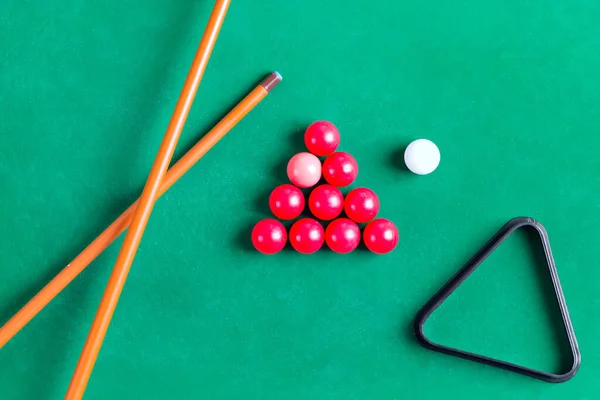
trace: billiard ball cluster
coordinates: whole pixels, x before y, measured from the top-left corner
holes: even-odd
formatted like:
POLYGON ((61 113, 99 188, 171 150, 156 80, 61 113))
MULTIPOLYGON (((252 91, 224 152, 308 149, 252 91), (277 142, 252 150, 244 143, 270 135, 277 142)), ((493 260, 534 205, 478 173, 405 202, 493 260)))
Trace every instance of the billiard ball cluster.
MULTIPOLYGON (((375 219, 380 207, 379 199, 373 191, 367 188, 357 188, 350 191, 345 198, 339 188, 347 186, 354 182, 358 174, 358 164, 352 155, 344 152, 336 152, 340 142, 339 130, 332 123, 325 121, 317 121, 309 126, 305 133, 304 140, 309 152, 301 152, 291 158, 287 167, 287 174, 292 184, 282 184, 274 189, 269 198, 269 207, 274 216, 281 220, 292 220, 299 217, 305 209, 306 203, 304 193, 298 188, 309 188, 317 185, 322 176, 327 183, 316 186, 308 197, 308 208, 315 218, 302 218, 296 221, 289 230, 289 240, 292 247, 300 253, 309 254, 316 252, 326 243, 331 250, 340 254, 349 253, 357 248, 361 239, 361 233, 358 224, 368 223, 364 229, 362 237, 367 248, 374 253, 384 254, 393 250, 397 244, 399 235, 396 227, 391 221, 384 219, 375 219), (319 221, 331 221, 325 230, 319 221), (317 156, 326 157, 322 164, 317 156), (339 217, 344 212, 347 218, 339 217)), ((287 231, 281 222, 270 217, 257 223, 252 232, 252 243, 259 252, 266 254, 275 254, 283 249, 288 239, 287 231)))

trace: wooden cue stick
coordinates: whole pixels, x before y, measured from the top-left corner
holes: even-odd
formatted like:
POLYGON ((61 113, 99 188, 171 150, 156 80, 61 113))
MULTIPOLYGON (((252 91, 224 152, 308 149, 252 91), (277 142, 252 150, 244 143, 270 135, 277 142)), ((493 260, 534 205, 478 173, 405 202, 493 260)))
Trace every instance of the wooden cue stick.
MULTIPOLYGON (((0 349, 8 342, 86 268, 115 240, 125 231, 131 222, 132 215, 136 208, 139 200, 137 200, 124 212, 55 277, 43 288, 9 320, 0 329, 0 349)), ((176 163, 169 169, 162 182, 159 192, 160 197, 190 169, 222 138, 257 105, 265 98, 270 91, 281 79, 280 74, 273 72, 241 101, 216 125, 201 139, 176 163)))
POLYGON ((163 139, 134 213, 131 222, 107 285, 66 394, 65 399, 81 399, 84 393, 124 285, 135 256, 158 194, 161 183, 166 173, 205 69, 229 6, 229 0, 217 0, 214 7, 174 112, 163 139))

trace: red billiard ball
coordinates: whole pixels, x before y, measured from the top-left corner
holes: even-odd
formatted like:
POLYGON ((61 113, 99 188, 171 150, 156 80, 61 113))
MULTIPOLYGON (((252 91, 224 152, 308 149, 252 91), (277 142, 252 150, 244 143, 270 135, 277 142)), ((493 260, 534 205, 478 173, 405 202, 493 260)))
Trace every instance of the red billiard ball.
POLYGON ((338 130, 335 125, 327 121, 317 121, 310 125, 305 132, 304 139, 306 146, 311 153, 318 156, 326 156, 334 152, 340 144, 340 135, 338 130))
POLYGON ((340 190, 334 186, 324 184, 326 185, 320 185, 315 188, 310 195, 308 201, 309 209, 316 218, 322 220, 331 220, 337 217, 342 212, 344 205, 344 198, 340 190))
POLYGON ((341 218, 333 221, 329 224, 325 232, 325 239, 328 246, 334 252, 341 254, 345 254, 351 252, 356 249, 360 242, 360 236, 361 238, 360 230, 357 224, 349 219, 345 218, 341 218))
POLYGON ((324 230, 321 224, 315 220, 310 218, 304 218, 295 222, 290 229, 290 242, 293 248, 300 253, 309 254, 316 252, 321 248, 324 242, 324 230))
POLYGON ((285 228, 282 223, 274 219, 265 219, 258 222, 254 227, 252 231, 252 242, 256 250, 264 254, 273 254, 277 253, 283 249, 287 240, 287 233, 285 228))
POLYGON ((357 188, 350 191, 347 195, 344 204, 344 209, 348 218, 357 223, 364 223, 374 219, 380 209, 380 204, 377 195, 372 190, 365 188, 357 188))
POLYGON ((371 221, 365 228, 363 234, 363 239, 366 246, 371 252, 378 254, 383 254, 388 253, 394 249, 398 242, 399 238, 399 234, 397 228, 391 221, 382 218, 371 221))
POLYGON ((290 184, 282 184, 273 190, 269 198, 269 206, 272 213, 278 218, 284 220, 290 220, 299 216, 303 211, 305 204, 304 196, 301 190, 295 186, 290 184))
POLYGON ((337 152, 332 154, 324 161, 322 171, 323 176, 328 183, 334 186, 342 187, 350 185, 356 178, 358 174, 358 165, 355 159, 350 154, 343 152, 337 152))

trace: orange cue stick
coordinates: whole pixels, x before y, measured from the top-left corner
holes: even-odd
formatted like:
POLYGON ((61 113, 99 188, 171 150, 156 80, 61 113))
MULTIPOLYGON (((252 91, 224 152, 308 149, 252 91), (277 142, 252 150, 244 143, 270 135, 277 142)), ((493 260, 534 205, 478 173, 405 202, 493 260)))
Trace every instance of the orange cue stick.
POLYGON ((219 32, 229 5, 229 0, 217 0, 208 22, 207 26, 170 122, 163 139, 134 213, 131 222, 107 285, 66 394, 66 399, 81 399, 84 393, 115 309, 154 205, 159 193, 160 186, 167 171, 176 146, 219 32))
MULTIPOLYGON (((67 286, 118 237, 127 229, 131 222, 132 216, 138 204, 139 200, 134 203, 124 212, 52 280, 8 321, 0 329, 0 349, 8 342, 67 286)), ((160 187, 159 195, 163 194, 169 189, 222 138, 257 105, 263 100, 274 86, 281 81, 281 76, 275 71, 269 75, 265 80, 254 89, 239 103, 193 147, 176 163, 167 172, 160 187)))

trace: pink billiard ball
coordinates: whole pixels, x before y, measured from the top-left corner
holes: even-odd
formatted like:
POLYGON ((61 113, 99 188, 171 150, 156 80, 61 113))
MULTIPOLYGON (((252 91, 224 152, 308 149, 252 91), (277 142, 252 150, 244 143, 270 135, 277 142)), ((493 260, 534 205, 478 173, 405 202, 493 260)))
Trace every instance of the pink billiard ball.
POLYGON ((357 188, 350 191, 346 196, 344 207, 347 217, 357 223, 364 223, 374 219, 380 209, 380 204, 377 195, 372 190, 365 188, 357 188))
POLYGON ((290 184, 282 184, 273 190, 269 198, 269 206, 272 213, 278 218, 284 220, 290 220, 299 216, 303 211, 305 204, 305 199, 302 191, 295 186, 290 184))
POLYGON ((307 188, 316 185, 321 177, 321 161, 314 155, 307 152, 302 152, 293 156, 290 160, 287 167, 287 173, 291 182, 297 186, 303 188, 307 188))
POLYGON ((326 181, 331 185, 341 187, 350 185, 356 178, 358 174, 358 165, 355 159, 350 154, 343 152, 337 152, 332 154, 324 161, 323 168, 323 175, 326 181))
POLYGON ((393 250, 397 244, 399 239, 399 234, 397 228, 391 221, 382 218, 371 221, 365 228, 363 234, 363 239, 366 246, 371 252, 378 254, 386 254, 393 250))
POLYGON ((306 145, 309 151, 315 155, 320 156, 325 156, 329 155, 335 151, 339 145, 340 141, 340 134, 335 125, 327 121, 316 121, 309 126, 305 132, 304 139, 306 145))
POLYGON ((349 219, 345 218, 341 218, 333 221, 329 224, 325 232, 325 239, 329 248, 336 253, 343 254, 349 253, 356 249, 360 242, 360 236, 361 238, 360 230, 357 224, 349 219))
POLYGON ((316 252, 321 248, 324 242, 324 230, 321 224, 315 220, 310 218, 304 218, 295 222, 290 229, 290 242, 293 248, 300 253, 309 254, 316 252))
POLYGON ((317 219, 324 220, 331 220, 337 217, 342 212, 344 205, 344 198, 340 190, 333 185, 318 185, 312 192, 309 197, 308 203, 310 211, 317 219))
POLYGON ((277 253, 283 249, 287 240, 287 233, 285 228, 282 223, 274 219, 265 219, 258 222, 254 227, 252 231, 251 237, 253 245, 258 251, 264 254, 273 254, 277 253))

